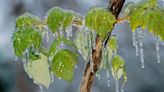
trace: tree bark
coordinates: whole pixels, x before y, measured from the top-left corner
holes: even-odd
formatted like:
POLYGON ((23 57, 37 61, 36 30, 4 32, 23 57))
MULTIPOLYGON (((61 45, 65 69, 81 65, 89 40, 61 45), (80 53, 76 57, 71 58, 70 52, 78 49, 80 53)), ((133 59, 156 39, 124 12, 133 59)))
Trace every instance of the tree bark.
MULTIPOLYGON (((101 63, 102 51, 103 46, 103 42, 105 42, 105 46, 108 41, 110 37, 111 33, 112 32, 108 33, 108 35, 105 41, 102 41, 98 35, 97 34, 95 41, 96 39, 95 49, 92 50, 92 55, 91 59, 87 62, 84 73, 82 79, 81 85, 80 88, 80 92, 91 92, 92 82, 93 84, 94 77, 97 71, 98 70, 101 63), (91 64, 89 63, 93 63, 93 69, 91 69, 91 64)), ((125 1, 126 0, 109 0, 107 9, 111 12, 112 12, 112 13, 116 18, 116 20, 122 8, 125 1)), ((113 25, 113 29, 115 24, 115 22, 113 25)))

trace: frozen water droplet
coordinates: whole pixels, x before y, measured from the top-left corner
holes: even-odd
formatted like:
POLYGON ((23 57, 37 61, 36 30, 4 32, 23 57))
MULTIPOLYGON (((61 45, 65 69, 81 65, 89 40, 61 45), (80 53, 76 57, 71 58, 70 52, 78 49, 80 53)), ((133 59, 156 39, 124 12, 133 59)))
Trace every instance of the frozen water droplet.
POLYGON ((18 61, 19 58, 16 56, 14 57, 14 61, 18 61))
POLYGON ((160 63, 160 55, 159 48, 160 42, 158 37, 157 36, 156 46, 157 58, 157 63, 160 63))
POLYGON ((39 92, 43 92, 43 86, 41 85, 39 85, 39 92))
POLYGON ((75 69, 79 68, 77 67, 79 66, 75 65, 75 69))
POLYGON ((38 84, 34 79, 33 82, 33 83, 38 84))

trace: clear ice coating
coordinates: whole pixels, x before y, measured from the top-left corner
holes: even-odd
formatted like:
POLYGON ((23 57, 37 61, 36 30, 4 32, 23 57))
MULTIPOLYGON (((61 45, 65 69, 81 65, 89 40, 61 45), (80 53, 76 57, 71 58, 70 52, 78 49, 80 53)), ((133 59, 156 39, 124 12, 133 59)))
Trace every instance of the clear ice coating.
POLYGON ((69 38, 73 36, 72 33, 72 25, 67 28, 66 29, 66 35, 68 39, 71 39, 69 38))
POLYGON ((156 46, 157 58, 157 63, 160 63, 160 54, 159 49, 160 41, 158 37, 157 36, 156 46))

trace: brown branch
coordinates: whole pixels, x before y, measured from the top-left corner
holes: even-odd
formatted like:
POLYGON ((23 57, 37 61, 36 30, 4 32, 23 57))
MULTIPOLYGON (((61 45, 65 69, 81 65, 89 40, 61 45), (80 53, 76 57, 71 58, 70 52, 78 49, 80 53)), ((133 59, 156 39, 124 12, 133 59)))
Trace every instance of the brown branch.
MULTIPOLYGON (((97 34, 96 39, 96 43, 95 48, 96 49, 92 50, 92 55, 91 59, 87 62, 84 73, 82 78, 82 82, 80 88, 80 92, 91 92, 92 82, 93 84, 94 77, 97 71, 98 70, 101 63, 102 51, 103 46, 103 42, 97 34), (93 63, 93 71, 91 68, 91 64, 89 63, 93 63)), ((115 16, 117 18, 122 8, 125 1, 126 0, 110 0, 108 5, 107 9, 111 11, 109 12, 112 12, 115 16)), ((109 40, 111 32, 107 35, 107 37, 105 41, 107 44, 108 39, 109 40)), ((113 26, 115 25, 114 23, 113 26)))

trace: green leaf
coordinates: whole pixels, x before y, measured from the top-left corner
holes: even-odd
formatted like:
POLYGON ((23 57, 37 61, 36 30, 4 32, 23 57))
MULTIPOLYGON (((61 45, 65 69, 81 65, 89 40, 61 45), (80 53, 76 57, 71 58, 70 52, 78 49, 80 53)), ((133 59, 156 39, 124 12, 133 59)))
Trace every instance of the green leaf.
POLYGON ((114 78, 118 80, 119 79, 120 79, 123 75, 125 79, 123 80, 127 80, 127 78, 125 68, 125 61, 118 55, 117 55, 113 58, 112 63, 112 74, 114 78))
POLYGON ((84 30, 77 32, 76 36, 77 36, 74 42, 77 48, 80 52, 80 55, 81 53, 85 61, 87 59, 90 53, 90 46, 89 48, 90 42, 90 37, 91 35, 90 34, 86 34, 85 31, 87 30, 84 30))
POLYGON ((15 53, 18 57, 21 57, 23 54, 26 48, 30 48, 32 45, 34 49, 39 49, 41 44, 41 41, 42 39, 40 35, 36 30, 37 29, 31 28, 24 28, 26 29, 21 29, 21 31, 19 30, 13 33, 12 37, 13 45, 15 53))
POLYGON ((76 63, 77 65, 77 56, 76 54, 71 52, 72 51, 67 50, 63 49, 65 50, 61 50, 57 52, 52 61, 51 67, 53 72, 56 76, 65 80, 69 82, 72 82, 74 74, 74 67, 76 63))
POLYGON ((149 15, 149 24, 148 22, 147 27, 149 31, 150 32, 154 34, 154 35, 159 37, 160 39, 164 41, 164 30, 163 32, 164 28, 163 26, 164 24, 164 11, 159 9, 156 9, 150 12, 152 13, 149 15))
POLYGON ((36 16, 32 15, 28 13, 24 13, 23 15, 19 16, 16 20, 16 29, 20 30, 25 28, 34 26, 35 25, 40 24, 41 20, 36 16))
POLYGON ((58 30, 60 27, 64 29, 64 30, 70 25, 71 25, 74 18, 74 16, 78 15, 74 12, 69 10, 66 11, 60 8, 56 7, 55 7, 51 9, 50 9, 47 14, 48 18, 47 16, 47 23, 49 27, 53 33, 57 31, 58 31, 58 30))
POLYGON ((73 16, 74 12, 72 11, 66 11, 64 14, 63 25, 64 30, 65 29, 72 23, 74 15, 73 16))
POLYGON ((76 46, 75 45, 72 41, 67 39, 63 37, 60 37, 56 40, 54 40, 50 47, 49 54, 49 56, 53 56, 60 48, 59 48, 61 43, 63 42, 65 44, 72 47, 76 50, 76 46))
POLYGON ((25 70, 29 77, 33 79, 37 84, 42 85, 47 88, 48 88, 51 82, 50 71, 49 69, 48 58, 41 53, 40 52, 40 57, 42 58, 32 61, 33 62, 28 62, 26 68, 25 66, 25 70))
POLYGON ((106 9, 98 7, 93 7, 95 8, 90 9, 85 17, 85 25, 92 30, 94 30, 99 34, 102 39, 104 39, 106 37, 107 33, 112 31, 113 25, 116 21, 115 16, 106 9))
POLYGON ((51 9, 50 9, 47 14, 47 22, 48 26, 51 30, 53 33, 57 31, 60 27, 62 25, 62 21, 64 17, 64 12, 61 8, 55 7, 51 9))
POLYGON ((113 50, 111 51, 117 51, 118 45, 118 38, 115 36, 111 36, 109 40, 109 44, 108 42, 109 46, 109 48, 113 50))

